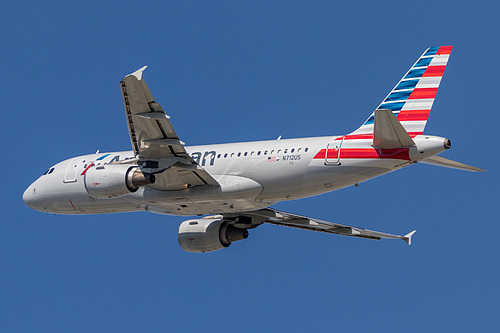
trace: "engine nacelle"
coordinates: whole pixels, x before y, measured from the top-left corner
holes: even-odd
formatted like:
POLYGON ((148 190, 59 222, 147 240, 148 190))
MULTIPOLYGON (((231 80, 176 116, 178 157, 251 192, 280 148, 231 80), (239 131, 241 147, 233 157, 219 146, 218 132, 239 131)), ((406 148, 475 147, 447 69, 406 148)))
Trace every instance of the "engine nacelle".
POLYGON ((134 192, 140 187, 149 184, 154 183, 154 175, 152 175, 148 178, 142 173, 138 166, 124 165, 114 165, 105 165, 93 166, 86 171, 84 183, 87 191, 91 196, 99 198, 110 198, 117 197, 134 192))
POLYGON ((200 219, 187 220, 180 224, 178 231, 178 240, 182 249, 189 252, 208 252, 218 250, 229 246, 232 242, 248 238, 248 230, 246 229, 237 228, 227 222, 219 219, 204 218, 200 219))

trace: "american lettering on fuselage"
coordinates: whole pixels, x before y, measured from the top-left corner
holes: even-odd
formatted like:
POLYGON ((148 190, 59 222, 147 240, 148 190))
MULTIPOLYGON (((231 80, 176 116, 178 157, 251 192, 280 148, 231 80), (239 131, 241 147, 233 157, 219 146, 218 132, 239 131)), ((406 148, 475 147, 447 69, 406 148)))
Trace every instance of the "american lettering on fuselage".
MULTIPOLYGON (((265 157, 268 155, 268 150, 256 152, 258 153, 253 152, 233 153, 231 154, 227 153, 223 155, 221 154, 217 154, 217 152, 212 150, 213 151, 199 152, 194 152, 190 154, 191 158, 198 164, 202 166, 213 166, 216 162, 217 159, 225 158, 238 157, 242 157, 253 156, 254 154, 261 155, 265 157)), ((113 157, 108 161, 100 163, 95 164, 95 160, 92 163, 96 165, 104 165, 111 164, 119 162, 123 162, 136 158, 133 156, 128 156, 121 159, 121 155, 113 155, 113 157)), ((268 158, 273 158, 273 161, 296 161, 300 160, 300 154, 295 155, 281 155, 281 158, 276 155, 270 156, 268 158)), ((88 163, 84 165, 85 169, 89 167, 88 163)), ((274 153, 273 149, 269 154, 270 155, 274 153)), ((105 157, 111 156, 111 154, 106 154, 105 157)))
POLYGON ((452 46, 428 48, 370 116, 358 129, 347 135, 265 141, 188 147, 179 139, 167 115, 153 97, 142 76, 145 67, 125 77, 120 84, 133 151, 87 155, 68 159, 53 166, 25 190, 23 200, 29 206, 39 211, 63 214, 94 214, 135 211, 143 211, 171 215, 212 215, 188 220, 181 223, 178 230, 178 242, 184 250, 191 252, 206 252, 228 247, 231 243, 248 237, 248 231, 265 223, 348 236, 372 239, 400 239, 410 244, 414 231, 402 236, 307 217, 270 208, 279 201, 297 199, 345 188, 418 162, 471 171, 483 170, 447 159, 436 155, 451 147, 450 139, 422 134, 451 52, 452 46))
POLYGON ((195 152, 191 153, 191 156, 196 163, 201 165, 202 166, 206 166, 207 160, 208 158, 209 162, 209 166, 213 166, 215 161, 216 156, 216 152, 214 151, 208 151, 203 154, 200 152, 195 152))

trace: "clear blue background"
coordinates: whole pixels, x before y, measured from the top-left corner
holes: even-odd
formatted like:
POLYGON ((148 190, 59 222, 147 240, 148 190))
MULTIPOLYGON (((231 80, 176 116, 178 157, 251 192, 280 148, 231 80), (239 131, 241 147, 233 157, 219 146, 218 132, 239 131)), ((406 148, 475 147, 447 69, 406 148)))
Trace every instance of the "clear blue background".
POLYGON ((498 140, 499 50, 498 1, 302 1, 65 1, 21 1, 0 4, 2 131, 0 254, 0 332, 156 332, 197 331, 210 332, 399 331, 421 332, 425 330, 454 332, 493 331, 499 327, 499 287, 498 140), (30 210, 20 199, 25 188, 50 166, 72 156, 103 151, 128 150, 130 146, 119 86, 120 78, 146 64, 150 66, 144 75, 156 99, 163 105, 183 142, 194 144, 345 134, 359 126, 428 46, 455 45, 425 133, 450 137, 454 147, 441 155, 487 169, 486 173, 470 173, 420 164, 353 187, 316 197, 279 204, 275 207, 308 216, 400 234, 417 229, 412 247, 400 241, 370 241, 264 225, 250 232, 250 238, 215 253, 191 254, 182 251, 177 242, 177 226, 186 218, 139 213, 89 216, 57 216, 30 210))

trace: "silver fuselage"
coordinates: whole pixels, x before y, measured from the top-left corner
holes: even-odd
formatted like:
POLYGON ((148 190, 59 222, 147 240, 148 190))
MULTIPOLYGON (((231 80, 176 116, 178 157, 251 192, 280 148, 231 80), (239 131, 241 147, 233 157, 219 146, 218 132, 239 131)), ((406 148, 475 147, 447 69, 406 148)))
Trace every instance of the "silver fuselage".
POLYGON ((40 177, 24 191, 23 200, 31 207, 40 211, 62 214, 94 214, 148 210, 156 213, 178 215, 200 215, 250 211, 267 207, 277 202, 308 197, 348 187, 412 164, 444 150, 444 138, 420 135, 414 138, 416 147, 384 150, 372 147, 372 139, 340 141, 342 137, 335 136, 223 144, 185 147, 190 156, 218 182, 220 186, 199 186, 170 191, 158 190, 154 184, 140 187, 136 192, 113 198, 96 198, 89 195, 84 180, 86 168, 92 163, 99 165, 135 158, 132 151, 85 155, 67 159, 50 168, 51 172, 40 177), (333 146, 341 143, 341 147, 333 146))

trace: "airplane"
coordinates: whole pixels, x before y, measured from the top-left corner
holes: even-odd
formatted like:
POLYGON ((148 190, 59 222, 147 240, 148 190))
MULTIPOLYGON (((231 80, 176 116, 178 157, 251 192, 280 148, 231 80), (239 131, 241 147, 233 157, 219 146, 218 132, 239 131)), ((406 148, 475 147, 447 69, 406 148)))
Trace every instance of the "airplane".
POLYGON ((25 190, 22 198, 28 206, 39 211, 58 214, 96 214, 141 211, 170 215, 198 216, 181 223, 178 229, 178 240, 182 249, 189 252, 209 252, 228 247, 231 243, 248 238, 248 231, 265 223, 367 239, 401 239, 410 245, 415 230, 403 236, 317 219, 281 211, 270 207, 278 202, 308 197, 345 188, 417 163, 423 163, 471 171, 484 170, 444 158, 436 155, 452 147, 448 138, 422 134, 425 126, 453 46, 429 47, 363 124, 352 133, 344 135, 248 142, 196 146, 186 147, 176 133, 167 114, 151 93, 142 76, 146 66, 124 77, 120 83, 130 138, 133 150, 108 153, 97 153, 70 158, 51 167, 25 190))

